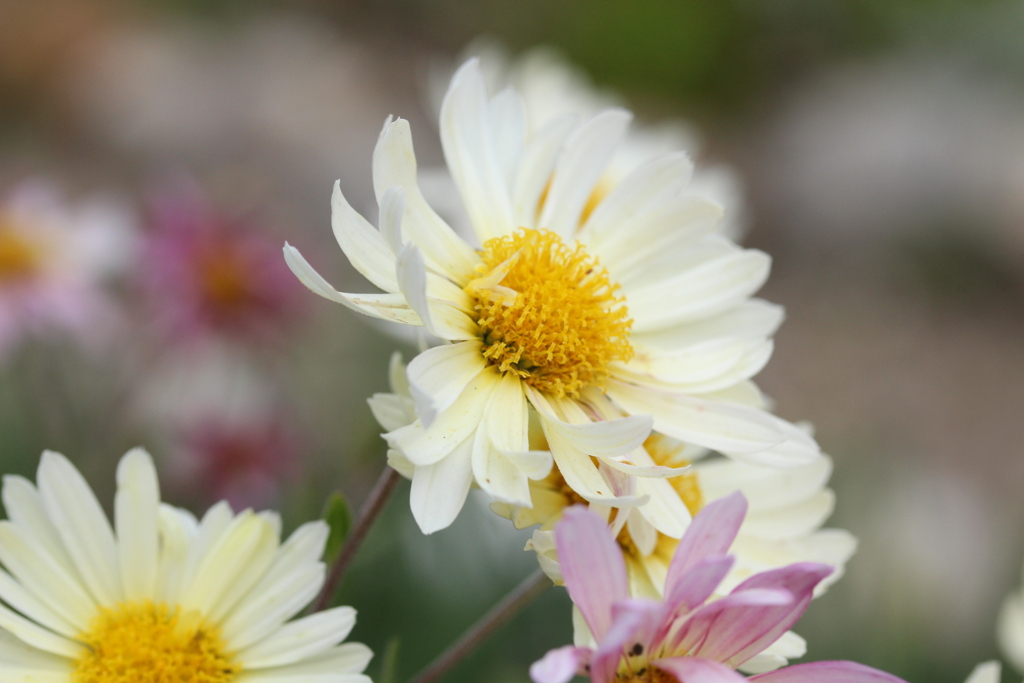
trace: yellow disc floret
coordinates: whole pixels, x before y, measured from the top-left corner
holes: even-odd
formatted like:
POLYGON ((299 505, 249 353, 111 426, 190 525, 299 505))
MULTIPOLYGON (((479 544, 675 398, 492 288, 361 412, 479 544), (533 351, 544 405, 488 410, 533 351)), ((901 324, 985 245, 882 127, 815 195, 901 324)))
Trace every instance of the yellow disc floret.
POLYGON ((145 601, 122 603, 113 608, 103 609, 94 619, 88 631, 78 638, 88 649, 75 663, 72 679, 75 683, 226 683, 234 679, 241 668, 226 656, 218 632, 204 624, 196 612, 183 612, 179 609, 145 601))
POLYGON ((629 360, 634 354, 628 337, 632 323, 621 296, 616 296, 618 285, 611 281, 606 270, 581 245, 571 246, 551 231, 524 228, 512 234, 489 240, 483 246, 479 277, 465 288, 474 298, 485 358, 502 373, 514 373, 526 383, 550 395, 575 397, 588 385, 601 385, 607 376, 607 363, 616 360, 629 360))

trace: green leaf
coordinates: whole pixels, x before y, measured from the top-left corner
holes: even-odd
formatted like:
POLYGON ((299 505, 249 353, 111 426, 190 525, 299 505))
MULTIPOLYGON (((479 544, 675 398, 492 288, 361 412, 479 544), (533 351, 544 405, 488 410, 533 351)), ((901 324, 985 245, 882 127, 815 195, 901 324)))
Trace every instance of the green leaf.
POLYGON ((325 549, 325 561, 329 563, 334 560, 342 547, 352 527, 352 515, 346 499, 342 494, 335 492, 327 499, 322 517, 328 525, 330 530, 325 549))

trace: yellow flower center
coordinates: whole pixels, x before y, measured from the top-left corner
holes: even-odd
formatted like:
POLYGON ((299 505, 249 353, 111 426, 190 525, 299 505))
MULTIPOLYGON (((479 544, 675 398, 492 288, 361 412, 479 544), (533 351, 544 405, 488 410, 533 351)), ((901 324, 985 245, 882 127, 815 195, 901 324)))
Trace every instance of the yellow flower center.
POLYGON ((23 279, 33 274, 37 268, 40 256, 38 247, 9 227, 0 224, 0 282, 8 282, 23 279))
POLYGON ((241 667, 226 656, 218 632, 203 623, 197 613, 146 601, 122 603, 113 608, 102 610, 79 640, 86 645, 88 651, 76 661, 72 676, 73 683, 226 683, 234 679, 241 667))
POLYGON ((621 296, 615 296, 619 286, 611 281, 607 272, 581 245, 569 246, 557 235, 549 231, 523 228, 512 234, 489 240, 483 245, 481 265, 477 267, 480 277, 468 284, 466 290, 473 298, 484 345, 483 356, 502 373, 514 373, 531 386, 550 395, 576 397, 584 387, 594 384, 600 386, 608 375, 607 364, 615 360, 629 360, 634 352, 628 338, 632 323, 621 296))

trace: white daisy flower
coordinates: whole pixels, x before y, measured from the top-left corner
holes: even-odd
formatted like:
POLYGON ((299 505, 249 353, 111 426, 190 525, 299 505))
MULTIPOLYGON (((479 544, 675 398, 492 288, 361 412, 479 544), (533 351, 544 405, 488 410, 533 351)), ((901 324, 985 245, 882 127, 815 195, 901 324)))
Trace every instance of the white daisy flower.
POLYGON ((473 481, 500 502, 530 506, 530 481, 546 477, 553 459, 568 485, 589 502, 618 506, 638 506, 659 531, 679 538, 689 516, 663 477, 679 474, 677 469, 656 465, 641 447, 652 428, 683 441, 756 463, 792 467, 820 456, 814 439, 759 407, 762 397, 749 380, 771 356, 771 336, 783 316, 778 307, 750 298, 768 276, 769 258, 759 251, 742 249, 714 232, 722 207, 687 192, 692 166, 685 154, 666 154, 650 160, 604 194, 596 187, 631 118, 627 111, 611 108, 578 125, 573 116, 561 117, 537 129, 530 127, 522 99, 513 89, 489 98, 477 61, 471 60, 455 73, 440 115, 444 154, 482 247, 473 248, 433 211, 419 190, 408 122, 387 120, 374 153, 373 174, 381 215, 379 232, 349 206, 336 183, 333 201, 333 232, 355 268, 385 292, 377 294, 338 293, 288 244, 284 256, 298 277, 314 292, 370 316, 423 328, 449 343, 425 351, 410 362, 407 374, 418 420, 387 433, 387 441, 413 465, 412 510, 422 530, 429 533, 452 523, 473 481), (536 416, 551 452, 530 451, 528 422, 536 416), (633 495, 617 495, 608 482, 619 475, 640 475, 633 495))
POLYGON ((289 621, 317 595, 325 577, 321 557, 329 529, 320 521, 301 526, 286 542, 280 543, 280 521, 275 513, 232 512, 225 502, 214 506, 199 521, 186 511, 161 503, 156 473, 150 455, 138 448, 123 456, 118 468, 113 528, 83 477, 65 457, 48 451, 43 454, 35 485, 19 476, 5 476, 1 494, 9 519, 0 523, 0 642, 0 680, 42 683, 153 683, 171 681, 217 683, 370 683, 362 673, 373 653, 358 642, 341 644, 355 623, 355 610, 339 607, 289 621))

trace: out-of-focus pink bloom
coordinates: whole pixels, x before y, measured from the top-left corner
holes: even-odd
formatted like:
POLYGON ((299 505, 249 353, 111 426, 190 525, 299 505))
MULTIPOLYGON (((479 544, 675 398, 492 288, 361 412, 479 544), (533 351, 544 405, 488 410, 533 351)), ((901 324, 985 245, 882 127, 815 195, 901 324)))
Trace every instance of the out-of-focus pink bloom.
POLYGON ((723 598, 707 602, 734 562, 727 553, 746 514, 746 499, 738 492, 707 505, 693 520, 679 544, 667 574, 663 601, 629 599, 626 572, 621 552, 602 518, 580 506, 570 507, 554 531, 566 588, 591 633, 591 646, 569 646, 553 650, 529 669, 535 683, 565 683, 578 673, 588 675, 594 683, 741 683, 748 680, 764 683, 900 683, 900 678, 852 662, 834 661, 795 665, 747 679, 734 670, 787 632, 809 606, 815 586, 833 571, 828 565, 801 563, 754 575, 723 598))
POLYGON ((14 189, 0 205, 0 359, 5 359, 25 336, 44 336, 54 333, 70 333, 81 341, 90 342, 102 339, 118 316, 116 307, 103 287, 104 281, 128 263, 134 251, 133 235, 126 212, 113 204, 94 202, 71 208, 64 205, 55 189, 43 182, 28 182, 14 189))
POLYGON ((254 230, 250 224, 216 212, 197 190, 169 194, 157 202, 153 214, 153 230, 147 238, 141 263, 140 276, 154 308, 158 324, 179 339, 214 335, 260 341, 275 337, 303 306, 300 292, 290 272, 281 259, 279 241, 254 230))
POLYGON ((206 502, 226 499, 236 511, 250 507, 260 509, 276 503, 279 497, 281 481, 294 474, 298 463, 299 447, 294 433, 279 419, 272 418, 248 422, 211 419, 189 427, 182 439, 176 479, 190 488, 191 492, 206 502), (201 490, 196 490, 196 483, 200 483, 201 490))

